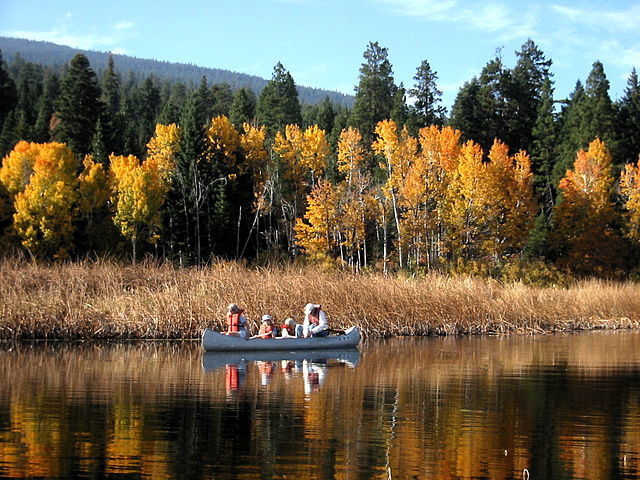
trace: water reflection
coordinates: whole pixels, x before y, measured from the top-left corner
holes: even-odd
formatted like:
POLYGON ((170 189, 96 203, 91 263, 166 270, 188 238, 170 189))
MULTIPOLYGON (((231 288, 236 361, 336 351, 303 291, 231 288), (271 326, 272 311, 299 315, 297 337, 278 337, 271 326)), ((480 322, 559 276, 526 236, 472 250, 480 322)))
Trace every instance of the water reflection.
POLYGON ((351 349, 336 349, 301 351, 231 352, 205 352, 201 358, 204 372, 225 368, 225 388, 228 395, 242 389, 245 385, 248 370, 256 366, 260 377, 260 383, 263 387, 268 386, 274 374, 282 377, 287 382, 296 382, 301 379, 303 391, 307 395, 320 390, 331 367, 344 366, 355 368, 360 360, 360 351, 356 348, 351 349))
POLYGON ((29 343, 0 344, 0 478, 252 478, 358 479, 362 478, 521 479, 525 468, 532 478, 583 479, 640 478, 640 332, 599 332, 570 335, 512 337, 401 339, 366 343, 359 350, 341 352, 336 356, 322 352, 294 354, 290 352, 231 357, 202 352, 198 344, 146 342, 121 344, 29 343))

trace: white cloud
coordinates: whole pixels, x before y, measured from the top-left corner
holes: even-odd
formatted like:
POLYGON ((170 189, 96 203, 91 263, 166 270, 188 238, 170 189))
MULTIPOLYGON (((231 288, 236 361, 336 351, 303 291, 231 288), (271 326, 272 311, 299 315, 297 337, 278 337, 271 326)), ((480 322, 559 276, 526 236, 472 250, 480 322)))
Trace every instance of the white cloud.
POLYGON ((455 0, 438 1, 434 0, 377 0, 380 2, 390 6, 396 14, 420 18, 426 21, 445 23, 453 23, 463 26, 470 27, 478 31, 499 35, 501 40, 532 35, 534 26, 536 20, 533 11, 523 14, 521 10, 513 10, 504 3, 496 2, 459 2, 455 0))
POLYGON ((66 14, 62 22, 53 22, 60 24, 57 26, 45 31, 4 31, 0 32, 1 35, 40 41, 46 41, 58 44, 86 50, 110 50, 119 53, 124 52, 123 48, 119 46, 123 41, 129 39, 133 34, 134 23, 126 21, 119 22, 109 29, 95 29, 88 31, 82 28, 73 28, 67 25, 66 19, 70 18, 70 14, 66 14))
POLYGON ((435 0, 379 0, 394 7, 396 12, 404 15, 420 17, 436 20, 443 20, 448 17, 456 7, 456 0, 441 1, 435 0))
POLYGON ((38 31, 4 31, 1 35, 40 41, 46 41, 81 49, 93 49, 114 44, 114 39, 107 36, 93 35, 89 34, 85 35, 76 35, 70 34, 63 30, 52 29, 54 30, 36 32, 38 31))
POLYGON ((123 48, 119 47, 118 47, 111 49, 110 52, 117 55, 128 55, 128 51, 123 48))
POLYGON ((636 30, 638 25, 638 18, 640 18, 640 5, 635 5, 625 10, 611 10, 605 11, 597 9, 575 8, 558 5, 552 5, 551 7, 554 12, 571 22, 578 23, 592 27, 600 28, 612 31, 627 30, 636 30))

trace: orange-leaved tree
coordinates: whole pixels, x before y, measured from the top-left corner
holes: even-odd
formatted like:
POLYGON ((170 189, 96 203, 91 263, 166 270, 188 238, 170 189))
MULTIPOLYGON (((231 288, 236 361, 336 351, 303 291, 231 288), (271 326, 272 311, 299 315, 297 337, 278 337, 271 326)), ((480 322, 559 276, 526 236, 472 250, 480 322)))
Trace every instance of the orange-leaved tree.
POLYGON ((415 264, 425 263, 429 268, 441 254, 443 236, 443 222, 447 192, 456 169, 460 150, 460 132, 450 127, 431 126, 420 129, 418 133, 419 151, 410 167, 401 191, 403 204, 406 209, 405 228, 409 244, 408 259, 413 257, 415 264))
POLYGON ((443 218, 446 231, 446 244, 445 251, 452 257, 459 257, 470 259, 478 255, 479 241, 488 220, 485 210, 486 195, 482 178, 484 174, 483 151, 479 144, 472 141, 467 141, 462 145, 455 172, 446 192, 444 218, 443 218))
POLYGON ((78 167, 78 160, 66 144, 53 143, 21 145, 24 154, 27 150, 33 157, 16 163, 24 168, 21 178, 9 174, 11 188, 10 193, 14 193, 14 206, 13 225, 24 247, 37 256, 48 258, 67 258, 73 248, 74 219, 77 196, 77 182, 76 171, 78 167))
POLYGON ((339 207, 338 228, 340 239, 341 251, 341 258, 354 267, 359 268, 367 262, 366 253, 366 237, 365 226, 367 217, 369 213, 368 202, 370 182, 370 177, 364 172, 365 160, 365 150, 362 144, 362 136, 356 128, 348 127, 341 132, 337 147, 338 171, 345 176, 345 180, 338 185, 339 195, 339 207), (342 253, 343 247, 346 251, 346 255, 342 253))
POLYGON ((483 197, 481 201, 486 215, 485 234, 481 240, 481 254, 493 256, 496 260, 509 253, 522 253, 527 239, 535 218, 536 210, 533 194, 531 163, 528 155, 522 150, 512 157, 508 153, 508 146, 499 140, 495 140, 488 156, 489 162, 484 165, 483 186, 483 197))
POLYGON ((627 164, 621 172, 620 183, 620 194, 623 200, 623 204, 626 211, 626 236, 636 244, 640 243, 640 158, 636 164, 627 164))
POLYGON ((377 137, 372 146, 373 150, 384 158, 379 167, 386 171, 387 179, 383 192, 391 201, 396 229, 399 267, 403 268, 403 241, 401 215, 400 208, 401 204, 400 193, 403 184, 417 153, 417 140, 410 135, 406 126, 399 131, 396 123, 392 120, 385 120, 378 123, 375 130, 377 137))
POLYGON ((588 150, 579 150, 572 170, 568 170, 558 185, 562 196, 553 213, 555 228, 552 239, 559 258, 559 263, 580 273, 595 274, 609 274, 619 265, 621 248, 620 238, 614 227, 618 219, 612 200, 613 187, 612 166, 612 158, 605 145, 600 139, 595 139, 589 145, 588 150))

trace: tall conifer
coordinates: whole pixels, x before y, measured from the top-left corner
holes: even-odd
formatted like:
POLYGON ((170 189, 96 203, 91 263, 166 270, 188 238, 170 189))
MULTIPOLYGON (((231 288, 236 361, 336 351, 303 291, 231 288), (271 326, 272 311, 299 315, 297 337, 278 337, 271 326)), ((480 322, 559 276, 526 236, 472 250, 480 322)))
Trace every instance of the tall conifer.
POLYGON ((58 122, 54 129, 54 139, 68 144, 76 155, 83 156, 90 152, 92 138, 95 132, 96 123, 101 113, 103 105, 100 101, 100 91, 95 74, 91 68, 88 60, 83 54, 77 54, 71 61, 62 84, 60 95, 58 99, 56 116, 58 122))
POLYGON ((370 42, 363 54, 365 61, 360 68, 359 82, 355 89, 355 101, 350 118, 350 124, 358 129, 362 133, 364 144, 369 145, 374 141, 374 131, 379 121, 390 119, 393 106, 395 92, 397 88, 394 82, 392 66, 388 59, 388 49, 382 47, 376 42, 370 42))
POLYGON ((302 123, 301 109, 296 88, 293 78, 279 61, 274 68, 272 78, 263 89, 259 98, 256 109, 256 116, 259 124, 265 125, 270 136, 274 136, 277 131, 283 130, 286 125, 293 124, 300 126, 302 123))

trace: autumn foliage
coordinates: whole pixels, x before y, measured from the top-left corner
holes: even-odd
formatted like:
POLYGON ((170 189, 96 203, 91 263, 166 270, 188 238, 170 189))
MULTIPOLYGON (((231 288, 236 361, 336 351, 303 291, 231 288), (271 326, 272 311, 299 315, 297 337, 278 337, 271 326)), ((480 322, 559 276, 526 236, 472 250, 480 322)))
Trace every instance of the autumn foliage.
MULTIPOLYGON (((316 125, 303 129, 289 124, 269 142, 265 127, 244 123, 239 130, 224 116, 216 116, 204 128, 203 153, 194 163, 193 177, 177 182, 183 133, 177 124, 158 125, 142 159, 132 155, 111 155, 104 164, 87 155, 81 162, 65 144, 20 142, 3 160, 0 172, 0 211, 5 225, 3 243, 17 242, 38 258, 64 258, 74 253, 78 237, 93 249, 112 235, 129 244, 133 260, 152 246, 168 249, 164 239, 174 226, 166 206, 170 195, 190 195, 199 210, 196 218, 182 211, 183 218, 204 231, 215 248, 215 225, 235 225, 234 237, 226 239, 240 256, 247 250, 251 237, 255 237, 254 253, 280 246, 310 261, 333 266, 345 265, 356 271, 368 268, 442 269, 461 262, 487 262, 496 266, 523 257, 539 210, 534 192, 530 157, 526 151, 511 152, 507 144, 496 139, 488 152, 472 141, 463 141, 461 132, 450 127, 432 126, 422 128, 414 135, 390 119, 377 123, 372 146, 367 147, 359 130, 353 127, 344 128, 336 139, 334 153, 327 133, 316 125), (226 205, 226 223, 213 223, 206 218, 220 214, 220 205, 226 205), (216 176, 202 177, 197 170, 207 164, 215 166, 216 176), (207 197, 214 187, 218 193, 215 202, 207 197)), ((606 275, 624 267, 616 249, 624 249, 624 242, 640 243, 640 165, 628 165, 622 170, 617 191, 611 157, 603 141, 596 139, 584 150, 577 151, 575 163, 559 183, 560 198, 552 214, 551 248, 557 265, 574 272, 606 275)))

